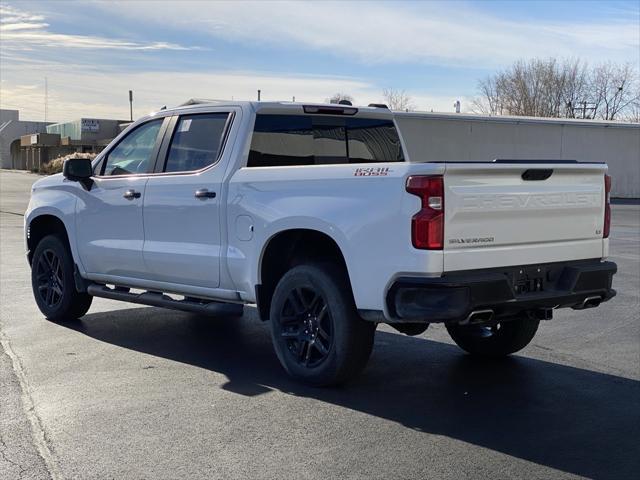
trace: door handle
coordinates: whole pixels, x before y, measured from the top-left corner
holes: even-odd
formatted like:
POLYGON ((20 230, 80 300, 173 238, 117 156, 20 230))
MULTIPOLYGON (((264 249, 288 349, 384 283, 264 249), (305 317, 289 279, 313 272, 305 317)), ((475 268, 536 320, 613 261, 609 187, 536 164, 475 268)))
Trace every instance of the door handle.
POLYGON ((195 192, 195 197, 198 198, 215 198, 216 196, 216 192, 209 191, 206 189, 200 189, 195 192))
POLYGON ((132 189, 128 189, 123 195, 123 197, 129 200, 136 199, 141 197, 141 193, 136 191, 132 189))

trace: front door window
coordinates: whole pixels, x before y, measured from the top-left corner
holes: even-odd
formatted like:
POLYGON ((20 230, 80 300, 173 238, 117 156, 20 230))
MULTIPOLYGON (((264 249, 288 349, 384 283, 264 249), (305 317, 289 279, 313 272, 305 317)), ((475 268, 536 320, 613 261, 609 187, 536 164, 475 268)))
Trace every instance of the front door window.
POLYGON ((130 133, 115 146, 108 154, 106 161, 103 175, 107 176, 126 175, 145 173, 150 172, 153 168, 153 163, 155 160, 152 155, 155 150, 156 143, 163 119, 158 119, 146 123, 138 127, 130 133))

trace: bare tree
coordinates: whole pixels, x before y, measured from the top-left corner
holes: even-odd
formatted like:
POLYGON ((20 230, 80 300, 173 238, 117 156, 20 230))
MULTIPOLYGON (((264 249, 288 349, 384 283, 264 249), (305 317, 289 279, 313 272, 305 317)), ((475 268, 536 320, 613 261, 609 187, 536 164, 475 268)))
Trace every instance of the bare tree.
POLYGON ((586 66, 575 60, 559 62, 555 59, 542 60, 534 59, 528 62, 518 61, 506 70, 502 71, 479 82, 480 97, 474 103, 475 110, 484 113, 496 115, 508 114, 513 115, 551 117, 569 116, 572 111, 572 106, 584 93, 587 82, 586 66))
POLYGON ((623 119, 629 122, 640 123, 640 88, 636 93, 636 98, 628 108, 627 108, 623 119))
POLYGON ((401 111, 408 111, 414 109, 413 100, 406 92, 405 90, 396 90, 392 88, 384 88, 382 94, 384 99, 384 103, 392 110, 401 111))
POLYGON ((612 120, 622 116, 626 118, 634 107, 638 94, 638 77, 630 65, 601 64, 592 69, 579 60, 559 60, 551 58, 544 60, 538 59, 517 62, 507 69, 499 72, 479 82, 478 89, 480 94, 473 103, 473 111, 480 113, 494 115, 516 115, 546 117, 568 117, 597 118, 612 120))
POLYGON ((588 95, 589 83, 588 69, 587 65, 577 61, 571 61, 562 63, 562 81, 558 92, 561 96, 561 104, 558 117, 563 117, 575 118, 575 106, 588 95))
POLYGON ((478 88, 480 92, 480 96, 475 98, 472 102, 472 111, 475 113, 479 113, 487 115, 500 115, 504 114, 502 106, 498 84, 501 80, 497 77, 489 77, 484 80, 479 82, 478 88))
POLYGON ((344 93, 339 93, 339 91, 325 101, 328 103, 337 104, 341 101, 345 100, 354 103, 354 99, 351 95, 344 93))
POLYGON ((628 109, 631 110, 637 101, 639 96, 637 83, 638 79, 636 74, 630 64, 618 65, 608 62, 596 67, 593 71, 591 77, 591 83, 590 87, 594 109, 594 117, 601 118, 607 120, 613 120, 617 118, 628 109))

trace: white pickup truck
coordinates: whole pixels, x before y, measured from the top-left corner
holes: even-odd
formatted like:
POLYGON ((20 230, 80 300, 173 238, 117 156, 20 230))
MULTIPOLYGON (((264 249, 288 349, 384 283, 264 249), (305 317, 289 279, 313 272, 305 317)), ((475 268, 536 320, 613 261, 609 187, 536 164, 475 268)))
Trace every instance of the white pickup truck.
POLYGON ((25 218, 25 234, 35 299, 44 316, 58 322, 84 316, 94 296, 214 315, 241 316, 244 304, 256 304, 261 319, 270 321, 274 347, 281 364, 292 377, 316 385, 339 384, 362 370, 371 352, 377 323, 387 323, 408 335, 422 334, 430 323, 444 322, 455 343, 474 355, 504 356, 524 348, 533 338, 540 320, 551 319, 554 308, 593 308, 615 296, 611 281, 617 266, 605 260, 608 253, 610 183, 605 163, 497 160, 490 162, 422 163, 420 158, 408 158, 397 114, 380 105, 366 106, 251 102, 194 103, 158 112, 129 125, 95 160, 67 159, 63 173, 36 181, 25 218))

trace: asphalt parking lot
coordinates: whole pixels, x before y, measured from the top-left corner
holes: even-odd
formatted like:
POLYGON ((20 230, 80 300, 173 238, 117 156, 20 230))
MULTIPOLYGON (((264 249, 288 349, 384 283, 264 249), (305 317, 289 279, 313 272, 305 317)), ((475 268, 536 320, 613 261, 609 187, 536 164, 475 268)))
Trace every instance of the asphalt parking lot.
POLYGON ((0 171, 0 479, 174 479, 197 478, 305 479, 362 478, 635 478, 640 468, 640 205, 614 205, 610 255, 620 269, 613 282, 619 296, 595 310, 557 312, 554 320, 544 323, 532 344, 521 353, 503 361, 479 361, 468 356, 452 344, 442 326, 433 326, 423 335, 408 338, 385 326, 378 329, 374 352, 365 373, 354 383, 341 389, 313 389, 288 381, 272 350, 267 325, 259 322, 250 307, 242 319, 208 319, 189 314, 96 299, 88 315, 78 323, 57 324, 44 320, 33 301, 22 239, 22 222, 31 183, 39 177, 25 173, 0 171))

